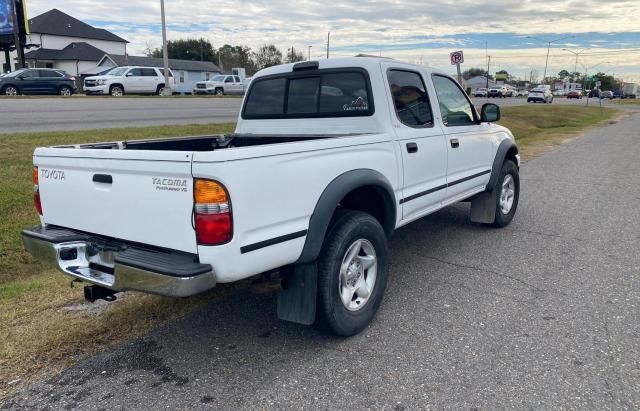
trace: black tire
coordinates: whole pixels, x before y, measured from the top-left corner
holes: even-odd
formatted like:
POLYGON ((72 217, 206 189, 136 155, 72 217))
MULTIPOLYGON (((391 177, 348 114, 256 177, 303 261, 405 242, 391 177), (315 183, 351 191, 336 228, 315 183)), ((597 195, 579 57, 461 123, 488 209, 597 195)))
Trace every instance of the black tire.
POLYGON ((214 95, 221 96, 225 95, 224 90, 223 88, 216 88, 214 92, 214 95))
POLYGON ((109 90, 109 94, 112 96, 116 96, 117 97, 122 96, 126 93, 124 93, 124 89, 122 86, 118 85, 112 85, 109 90), (121 93, 118 93, 118 89, 119 91, 121 93))
POLYGON ((70 96, 73 94, 73 90, 68 86, 61 86, 59 89, 59 95, 64 96, 70 96))
POLYGON ((510 224, 516 212, 519 200, 520 184, 518 167, 516 165, 512 160, 505 160, 502 167, 494 189, 496 193, 496 211, 495 220, 493 224, 496 227, 502 228, 510 224), (513 179, 515 187, 513 199, 513 203, 509 212, 505 214, 502 209, 500 203, 501 192, 503 183, 507 174, 510 174, 513 179))
POLYGON ((13 85, 6 85, 6 86, 2 88, 2 94, 4 95, 13 96, 20 95, 21 93, 18 87, 13 85), (15 90, 15 95, 14 92, 10 92, 10 90, 15 90))
POLYGON ((157 87, 155 95, 160 95, 162 91, 163 87, 164 89, 164 84, 159 84, 157 87))
MULTIPOLYGON (((329 332, 342 337, 348 337, 359 333, 369 325, 381 304, 386 286, 388 272, 387 259, 388 249, 387 238, 381 225, 374 217, 366 213, 349 210, 339 210, 334 219, 325 239, 318 261, 318 294, 315 326, 329 332), (348 310, 341 300, 339 289, 340 268, 348 250, 359 239, 366 239, 375 251, 377 263, 376 278, 368 300, 364 302, 363 306, 353 311, 348 310)), ((366 279, 368 275, 368 271, 363 275, 366 279)))

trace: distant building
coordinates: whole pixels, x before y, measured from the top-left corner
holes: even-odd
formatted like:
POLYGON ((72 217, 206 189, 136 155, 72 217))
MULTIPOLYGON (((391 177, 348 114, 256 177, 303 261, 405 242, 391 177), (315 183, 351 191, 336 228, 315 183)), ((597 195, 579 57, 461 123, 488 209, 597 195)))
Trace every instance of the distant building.
MULTIPOLYGON (((470 78, 466 82, 466 87, 471 89, 472 90, 479 88, 486 88, 487 86, 487 77, 483 76, 478 76, 470 78)), ((498 84, 493 80, 489 79, 488 82, 488 87, 490 88, 495 86, 498 84)))
MULTIPOLYGON (((57 9, 53 9, 29 20, 31 34, 27 38, 26 44, 40 46, 25 53, 25 61, 30 68, 50 68, 61 69, 74 76, 81 78, 105 72, 112 68, 125 65, 155 67, 163 67, 163 59, 128 55, 127 50, 128 41, 106 30, 91 26, 57 9)), ((195 82, 209 79, 223 71, 212 62, 170 59, 169 66, 174 72, 177 92, 191 92, 195 82)), ((81 86, 83 82, 79 81, 77 85, 81 86)), ((15 52, 11 59, 15 60, 15 52)))
POLYGON ((126 54, 128 41, 106 30, 93 27, 57 9, 53 9, 29 20, 31 34, 27 36, 26 44, 36 45, 40 47, 24 54, 28 67, 56 68, 64 70, 73 75, 77 75, 88 69, 93 68, 105 53, 126 54))

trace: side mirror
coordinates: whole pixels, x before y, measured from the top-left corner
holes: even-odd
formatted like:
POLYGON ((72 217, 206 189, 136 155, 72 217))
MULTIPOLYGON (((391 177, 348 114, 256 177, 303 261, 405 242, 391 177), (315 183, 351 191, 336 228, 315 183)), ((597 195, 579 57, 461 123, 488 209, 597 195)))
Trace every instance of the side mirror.
POLYGON ((481 122, 495 122, 499 121, 501 117, 500 110, 499 106, 495 104, 491 103, 486 103, 482 106, 481 113, 481 122))
POLYGON ((134 75, 133 74, 132 72, 128 72, 126 75, 126 77, 130 77, 134 75))
POLYGON ((24 80, 25 77, 21 75, 20 75, 16 77, 18 80, 24 80))

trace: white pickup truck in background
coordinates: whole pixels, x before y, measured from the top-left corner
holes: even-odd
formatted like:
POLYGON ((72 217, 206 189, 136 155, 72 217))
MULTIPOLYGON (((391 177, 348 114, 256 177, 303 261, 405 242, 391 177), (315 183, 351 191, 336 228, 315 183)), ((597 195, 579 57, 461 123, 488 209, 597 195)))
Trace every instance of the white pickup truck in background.
POLYGON ((501 118, 498 106, 486 103, 479 114, 455 79, 440 72, 387 59, 362 57, 287 64, 266 69, 256 75, 245 97, 234 135, 113 142, 36 148, 34 155, 35 201, 42 225, 22 231, 25 249, 73 277, 91 284, 84 289, 87 299, 113 299, 115 292, 133 290, 169 296, 190 296, 224 283, 255 277, 283 284, 278 295, 278 315, 285 320, 318 325, 342 337, 358 333, 369 324, 381 303, 388 276, 388 241, 395 229, 456 202, 471 201, 471 220, 500 227, 509 224, 517 209, 520 185, 518 149, 509 130, 493 123, 501 118))

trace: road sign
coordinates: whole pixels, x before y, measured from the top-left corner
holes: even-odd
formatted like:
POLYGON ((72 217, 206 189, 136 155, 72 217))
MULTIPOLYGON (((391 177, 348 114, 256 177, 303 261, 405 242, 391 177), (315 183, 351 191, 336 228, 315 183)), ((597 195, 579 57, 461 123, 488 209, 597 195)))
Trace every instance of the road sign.
POLYGON ((452 66, 453 65, 459 65, 464 63, 464 58, 463 51, 459 50, 461 51, 457 51, 450 53, 450 58, 452 66))
POLYGON ((597 87, 601 87, 601 81, 596 81, 595 86, 597 87))

